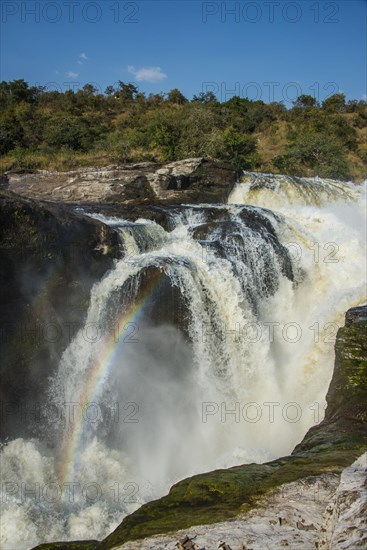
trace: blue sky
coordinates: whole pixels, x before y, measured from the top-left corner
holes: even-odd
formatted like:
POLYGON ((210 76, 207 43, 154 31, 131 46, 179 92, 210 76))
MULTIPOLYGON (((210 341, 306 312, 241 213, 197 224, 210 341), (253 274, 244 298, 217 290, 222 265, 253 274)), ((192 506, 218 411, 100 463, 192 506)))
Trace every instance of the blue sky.
POLYGON ((137 84, 140 90, 149 93, 166 92, 177 86, 188 98, 202 91, 213 90, 221 101, 234 95, 267 101, 284 101, 287 106, 301 93, 314 95, 319 101, 341 90, 350 99, 366 99, 366 0, 326 1, 309 0, 287 1, 280 0, 238 1, 130 1, 108 0, 99 1, 67 0, 21 1, 3 0, 1 6, 1 80, 24 79, 32 84, 38 84, 63 91, 69 88, 77 89, 90 81, 102 90, 120 80, 137 84))

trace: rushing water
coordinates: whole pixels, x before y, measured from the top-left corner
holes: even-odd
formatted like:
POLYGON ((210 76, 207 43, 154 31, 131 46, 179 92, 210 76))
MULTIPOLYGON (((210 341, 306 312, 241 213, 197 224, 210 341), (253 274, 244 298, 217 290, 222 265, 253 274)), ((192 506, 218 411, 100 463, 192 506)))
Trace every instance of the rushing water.
POLYGON ((45 541, 104 537, 129 513, 142 503, 164 494, 174 482, 195 473, 252 461, 262 462, 291 452, 309 428, 323 418, 326 391, 332 374, 334 339, 346 310, 365 301, 365 187, 325 180, 246 173, 243 183, 235 185, 227 205, 182 206, 168 209, 170 232, 146 219, 133 223, 99 214, 93 215, 119 232, 123 257, 93 288, 86 322, 64 353, 55 377, 51 380, 43 419, 44 440, 17 439, 6 443, 1 452, 3 484, 2 548, 21 550, 45 541))

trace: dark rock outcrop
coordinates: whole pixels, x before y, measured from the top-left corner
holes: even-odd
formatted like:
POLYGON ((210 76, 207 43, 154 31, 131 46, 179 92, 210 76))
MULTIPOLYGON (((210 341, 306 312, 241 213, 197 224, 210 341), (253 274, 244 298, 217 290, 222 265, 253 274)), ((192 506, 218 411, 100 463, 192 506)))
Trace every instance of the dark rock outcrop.
POLYGON ((33 433, 31 425, 37 425, 40 398, 44 393, 48 378, 56 367, 63 351, 67 347, 76 331, 82 326, 88 305, 91 287, 112 266, 114 258, 119 255, 118 236, 111 228, 97 221, 78 215, 66 207, 27 199, 5 191, 0 191, 0 317, 1 337, 0 356, 1 388, 0 397, 2 408, 1 437, 29 435, 33 433))
POLYGON ((362 441, 366 439, 367 413, 367 306, 349 309, 346 314, 345 327, 339 328, 335 345, 335 365, 332 380, 326 397, 327 407, 324 420, 318 425, 310 429, 303 440, 295 449, 293 454, 318 448, 323 446, 325 440, 333 441, 335 445, 342 445, 344 441, 362 441))

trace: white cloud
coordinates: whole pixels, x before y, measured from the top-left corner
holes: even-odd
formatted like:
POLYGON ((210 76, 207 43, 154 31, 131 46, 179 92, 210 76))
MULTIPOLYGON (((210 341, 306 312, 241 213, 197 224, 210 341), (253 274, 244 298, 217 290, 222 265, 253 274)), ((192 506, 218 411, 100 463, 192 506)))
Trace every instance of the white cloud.
POLYGON ((144 81, 154 83, 159 82, 167 78, 167 74, 163 73, 160 67, 145 67, 137 69, 133 66, 128 66, 128 71, 135 76, 137 81, 144 81))
POLYGON ((68 71, 66 74, 67 77, 72 78, 77 78, 79 75, 79 73, 76 73, 72 71, 68 71))
POLYGON ((362 94, 362 98, 360 98, 364 101, 367 101, 367 94, 362 94))
POLYGON ((80 65, 84 64, 82 63, 84 62, 88 60, 88 59, 87 55, 83 52, 84 53, 80 53, 78 57, 77 63, 80 65))

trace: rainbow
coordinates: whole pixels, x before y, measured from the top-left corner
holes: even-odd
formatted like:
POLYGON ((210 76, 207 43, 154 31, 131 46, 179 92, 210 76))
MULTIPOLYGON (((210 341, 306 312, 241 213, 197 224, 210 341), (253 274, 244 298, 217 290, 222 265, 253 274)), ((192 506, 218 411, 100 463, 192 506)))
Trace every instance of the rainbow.
MULTIPOLYGON (((158 270, 151 278, 147 286, 139 297, 138 301, 133 302, 121 315, 116 322, 104 344, 103 349, 90 368, 83 390, 79 400, 79 404, 82 411, 91 403, 94 402, 106 379, 109 371, 114 362, 114 359, 123 341, 121 337, 128 324, 137 323, 142 315, 144 307, 159 286, 165 274, 163 270, 158 270)), ((83 439, 89 424, 88 419, 83 418, 84 414, 78 414, 74 420, 70 425, 70 429, 66 434, 65 440, 61 450, 59 466, 59 480, 62 488, 67 482, 74 481, 75 471, 82 448, 83 439)))

